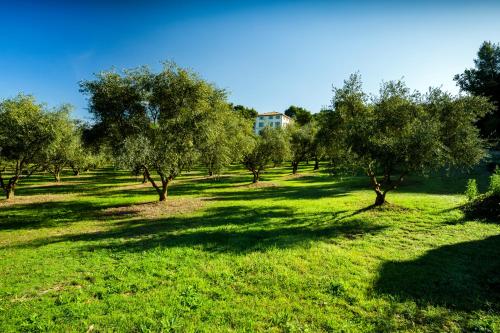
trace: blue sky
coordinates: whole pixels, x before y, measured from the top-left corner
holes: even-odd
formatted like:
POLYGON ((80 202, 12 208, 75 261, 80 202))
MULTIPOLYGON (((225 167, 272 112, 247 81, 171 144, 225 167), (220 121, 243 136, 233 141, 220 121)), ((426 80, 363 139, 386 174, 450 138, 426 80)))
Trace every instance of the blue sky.
POLYGON ((157 70, 162 60, 173 60, 182 66, 192 68, 208 80, 229 91, 231 102, 256 108, 259 112, 282 111, 292 104, 306 107, 313 112, 330 103, 332 85, 338 86, 351 72, 360 71, 368 93, 376 93, 381 81, 404 77, 410 88, 424 90, 431 86, 442 86, 449 91, 458 92, 452 76, 471 66, 477 50, 483 40, 500 41, 500 1, 220 1, 86 1, 48 1, 14 1, 0 4, 0 98, 11 97, 21 92, 34 94, 39 100, 53 106, 63 103, 75 105, 75 117, 88 119, 86 98, 78 91, 78 81, 91 78, 94 73, 114 67, 119 69, 148 65, 157 70))

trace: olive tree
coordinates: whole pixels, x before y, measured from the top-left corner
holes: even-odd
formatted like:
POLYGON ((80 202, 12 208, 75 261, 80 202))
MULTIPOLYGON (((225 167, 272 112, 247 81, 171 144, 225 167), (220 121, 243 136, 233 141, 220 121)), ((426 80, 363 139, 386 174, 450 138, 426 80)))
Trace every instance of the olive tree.
POLYGON ((297 173, 299 163, 315 156, 314 155, 315 131, 316 131, 314 125, 310 122, 302 126, 292 125, 287 127, 287 132, 289 133, 290 149, 291 160, 292 168, 292 173, 295 174, 297 173))
POLYGON ((47 111, 42 104, 37 104, 33 96, 21 94, 14 98, 3 100, 0 104, 0 185, 7 199, 14 197, 14 192, 17 185, 20 180, 30 176, 36 171, 40 169, 40 163, 43 153, 53 140, 53 124, 51 124, 47 111))
POLYGON ((474 123, 493 108, 486 98, 469 96, 453 96, 438 89, 431 89, 425 94, 410 91, 402 81, 383 82, 379 95, 369 100, 363 90, 359 74, 354 74, 347 80, 342 88, 335 88, 332 109, 327 111, 330 115, 322 117, 322 125, 332 138, 324 141, 332 143, 331 151, 334 156, 343 158, 340 163, 361 167, 367 175, 376 194, 375 206, 384 204, 387 193, 397 188, 409 174, 424 175, 442 167, 470 167, 478 163, 484 155, 483 142, 479 136, 479 132, 474 123))
POLYGON ((114 147, 113 154, 119 154, 127 137, 140 134, 149 126, 150 118, 147 112, 147 102, 145 94, 152 75, 145 67, 133 70, 125 70, 122 74, 114 70, 99 72, 94 79, 80 82, 80 91, 88 97, 88 109, 93 118, 93 125, 84 129, 85 141, 90 142, 96 146, 104 144, 114 147))
POLYGON ((40 162, 45 170, 53 176, 56 183, 61 181, 60 175, 63 169, 71 165, 75 165, 76 160, 81 159, 84 155, 82 151, 80 135, 76 123, 70 116, 71 106, 65 105, 48 115, 53 131, 53 137, 50 143, 42 152, 42 157, 40 162))
POLYGON ((289 143, 284 132, 281 128, 275 128, 265 127, 259 135, 252 134, 252 135, 248 137, 248 150, 243 154, 242 163, 246 169, 250 171, 253 175, 253 183, 258 182, 262 171, 272 162, 286 159, 289 155, 289 143))
POLYGON ((199 149, 203 152, 200 156, 200 161, 207 169, 209 176, 221 174, 219 173, 231 163, 241 160, 242 154, 249 148, 244 145, 248 143, 247 137, 252 133, 253 122, 239 114, 233 112, 228 109, 228 105, 224 99, 220 99, 211 105, 209 120, 209 124, 203 128, 202 134, 205 140, 201 140, 199 149))
POLYGON ((75 136, 76 144, 75 148, 71 150, 71 153, 69 157, 69 166, 73 172, 74 176, 79 176, 83 172, 100 167, 101 166, 106 163, 106 150, 101 147, 99 151, 95 152, 89 147, 85 145, 82 140, 80 135, 75 136))
MULTIPOLYGON (((103 128, 111 128, 109 140, 112 147, 116 138, 123 138, 122 144, 116 142, 114 154, 119 164, 137 172, 141 172, 157 192, 161 201, 165 201, 169 184, 180 174, 191 167, 204 153, 203 148, 207 147, 207 140, 217 119, 217 112, 224 112, 228 107, 224 106, 226 94, 201 78, 197 74, 171 63, 165 63, 162 72, 153 73, 144 68, 137 70, 127 71, 119 78, 112 77, 112 90, 116 89, 116 96, 129 96, 126 104, 113 102, 112 106, 116 107, 111 118, 103 117, 110 112, 100 108, 94 108, 95 104, 94 90, 99 93, 107 90, 101 84, 106 86, 109 82, 99 77, 96 84, 84 84, 83 87, 100 87, 89 91, 91 95, 91 107, 94 113, 99 115, 96 119, 97 123, 119 119, 128 124, 123 131, 112 124, 104 124, 103 128), (115 81, 120 83, 125 92, 120 92, 115 81), (130 117, 129 108, 133 109, 134 117, 130 117)), ((105 99, 99 105, 107 105, 105 99)))

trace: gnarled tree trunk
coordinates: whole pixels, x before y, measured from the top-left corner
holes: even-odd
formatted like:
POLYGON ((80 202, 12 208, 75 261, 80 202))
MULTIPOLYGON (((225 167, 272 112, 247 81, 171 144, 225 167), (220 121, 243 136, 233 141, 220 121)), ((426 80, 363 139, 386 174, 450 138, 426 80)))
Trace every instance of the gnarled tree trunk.
POLYGON ((15 176, 11 178, 5 183, 2 178, 0 183, 5 195, 6 199, 10 199, 14 198, 15 192, 15 188, 18 180, 18 176, 15 176))
POLYGON ((253 175, 253 179, 252 183, 257 183, 259 180, 260 174, 259 176, 259 171, 252 171, 253 175))
POLYGON ((406 171, 401 173, 399 178, 395 183, 391 179, 391 174, 390 170, 386 170, 383 180, 380 183, 378 180, 370 165, 368 169, 367 173, 370 178, 374 190, 376 194, 376 198, 375 201, 374 206, 380 206, 387 202, 385 199, 388 192, 397 188, 402 182, 406 174, 406 171))
POLYGON ((374 205, 376 206, 380 206, 384 204, 385 202, 385 198, 386 192, 383 192, 379 190, 375 189, 376 195, 376 199, 374 205))
POLYGON ((0 170, 0 186, 3 190, 6 197, 6 199, 12 199, 14 196, 15 188, 20 178, 25 177, 30 177, 34 172, 38 170, 39 166, 38 165, 30 169, 26 167, 24 160, 16 162, 15 172, 13 176, 4 180, 3 173, 6 169, 4 168, 0 170))
POLYGON ((144 166, 144 174, 146 177, 150 182, 157 192, 159 196, 159 201, 161 202, 166 201, 167 196, 167 192, 169 181, 173 178, 167 177, 166 177, 162 174, 160 174, 161 182, 161 186, 158 186, 157 184, 151 176, 148 169, 144 166))
POLYGON ((14 198, 14 188, 10 187, 4 190, 6 197, 6 199, 10 199, 14 198))
POLYGON ((169 181, 164 182, 163 180, 162 183, 162 187, 159 192, 159 201, 161 202, 166 201, 167 196, 168 182, 169 181))
POLYGON ((315 160, 314 169, 312 170, 318 170, 319 168, 319 160, 316 156, 315 160))
POLYGON ((298 161, 292 161, 292 174, 296 174, 298 169, 298 161))

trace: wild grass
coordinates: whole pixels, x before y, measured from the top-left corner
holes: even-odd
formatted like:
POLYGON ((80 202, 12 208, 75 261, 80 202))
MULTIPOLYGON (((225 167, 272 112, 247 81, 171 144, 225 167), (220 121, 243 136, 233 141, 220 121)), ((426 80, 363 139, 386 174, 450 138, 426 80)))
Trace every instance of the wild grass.
MULTIPOLYGON (((411 178, 400 190, 388 194, 389 206, 367 209, 375 199, 364 177, 333 177, 324 172, 312 172, 312 165, 299 167, 300 176, 291 177, 289 167, 269 169, 260 186, 250 186, 251 175, 235 166, 217 180, 205 177, 203 170, 195 170, 182 176, 171 187, 166 205, 156 204, 157 196, 153 189, 125 171, 102 169, 75 177, 65 173, 62 184, 53 183, 48 176, 40 175, 19 186, 13 202, 0 201, 0 331, 41 332, 45 331, 212 332, 221 331, 324 332, 465 331, 484 332, 500 330, 500 225, 486 221, 467 220, 460 209, 466 199, 462 194, 469 175, 438 175, 428 178, 411 178)), ((487 186, 487 172, 476 173, 480 188, 487 186)))

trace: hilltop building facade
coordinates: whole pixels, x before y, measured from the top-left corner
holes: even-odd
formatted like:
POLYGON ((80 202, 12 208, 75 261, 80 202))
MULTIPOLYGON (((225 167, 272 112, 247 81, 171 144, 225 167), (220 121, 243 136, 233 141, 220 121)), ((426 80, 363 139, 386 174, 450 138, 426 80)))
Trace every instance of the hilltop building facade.
POLYGON ((269 112, 263 113, 258 115, 255 122, 254 127, 254 133, 259 134, 261 130, 267 126, 272 127, 286 127, 292 122, 291 118, 281 113, 277 112, 269 112))

